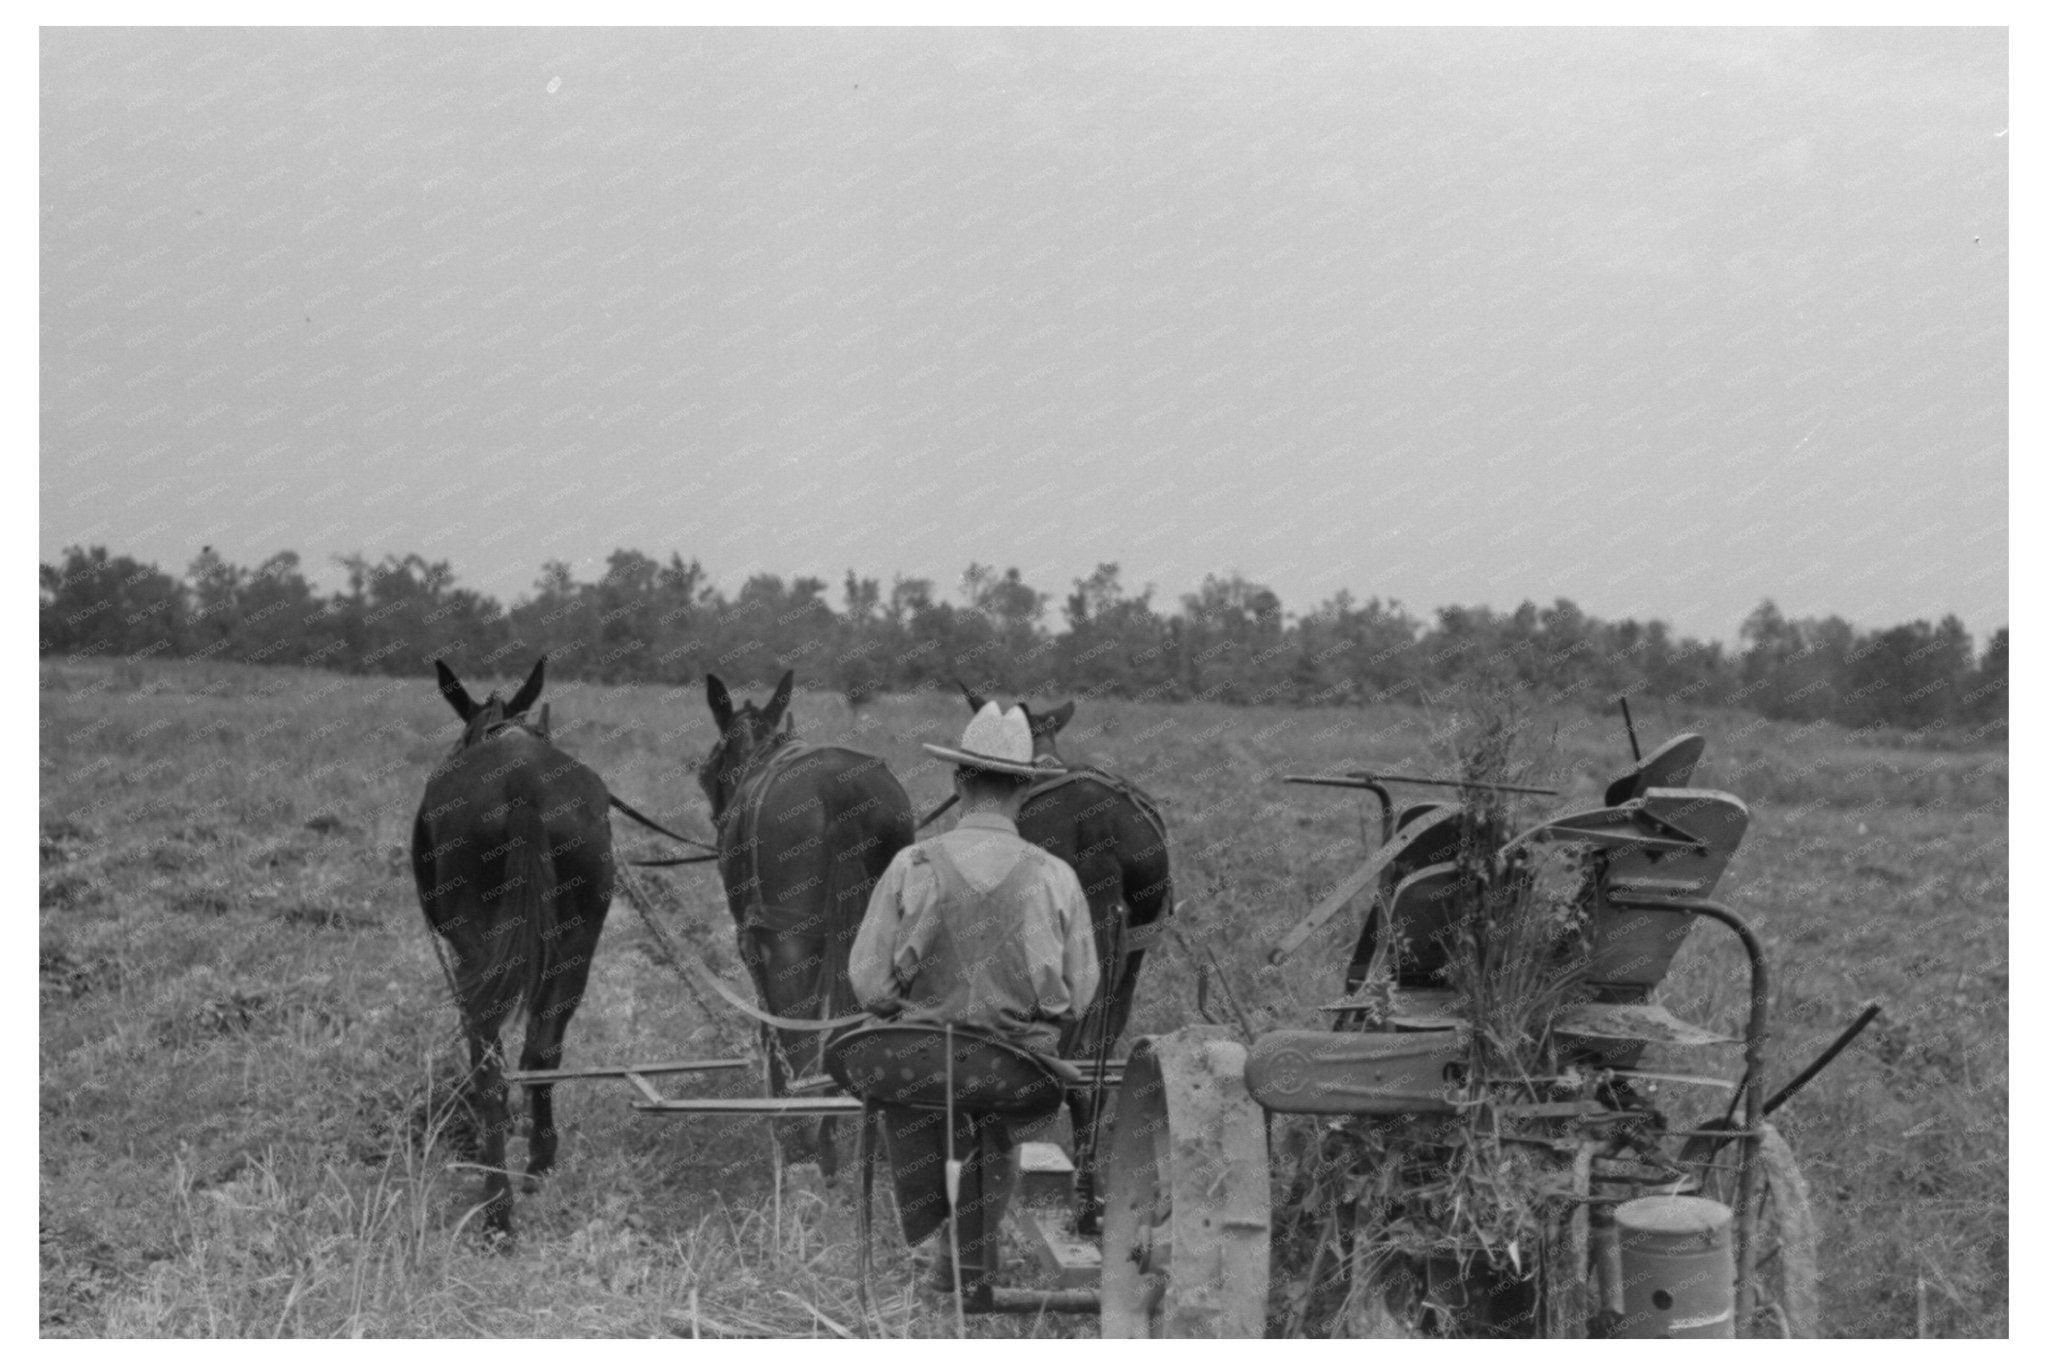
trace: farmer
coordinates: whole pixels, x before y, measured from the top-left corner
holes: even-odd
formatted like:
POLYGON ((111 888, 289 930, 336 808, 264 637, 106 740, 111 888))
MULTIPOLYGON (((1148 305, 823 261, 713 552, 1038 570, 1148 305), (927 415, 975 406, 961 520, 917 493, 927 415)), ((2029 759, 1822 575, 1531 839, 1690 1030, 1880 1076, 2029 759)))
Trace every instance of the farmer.
MULTIPOLYGON (((981 1030, 1027 1050, 1055 1054, 1062 1022, 1079 1016, 1095 997, 1099 973, 1087 902, 1074 869, 1019 836, 1015 821, 1032 779, 1059 770, 1046 759, 1034 766, 1028 722, 1021 709, 1003 711, 991 701, 971 719, 957 749, 925 744, 927 751, 955 766, 953 780, 961 814, 952 831, 900 850, 877 884, 851 952, 848 976, 863 1007, 893 1022, 949 1024, 981 1030)), ((946 1115, 885 1109, 883 1121, 906 1239, 914 1246, 945 1225, 946 1115)), ((956 1119, 955 1154, 977 1153, 977 1130, 992 1127, 995 1159, 981 1172, 985 1236, 994 1240, 1015 1180, 1015 1142, 1002 1119, 956 1119)), ((948 1293, 954 1288, 950 1249, 943 1238, 933 1266, 932 1287, 948 1293)), ((979 1245, 959 1247, 963 1267, 983 1265, 979 1245)))

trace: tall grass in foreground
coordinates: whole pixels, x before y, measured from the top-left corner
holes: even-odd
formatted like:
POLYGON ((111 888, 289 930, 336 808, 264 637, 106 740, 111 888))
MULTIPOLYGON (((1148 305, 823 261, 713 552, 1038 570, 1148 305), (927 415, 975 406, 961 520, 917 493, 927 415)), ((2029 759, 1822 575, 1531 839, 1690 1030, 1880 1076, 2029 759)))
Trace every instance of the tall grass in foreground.
POLYGON ((174 1253, 156 1263, 106 1317, 106 1334, 139 1337, 668 1336, 763 1338, 927 1335, 946 1321, 899 1287, 907 1275, 900 1256, 883 1249, 877 1299, 865 1315, 853 1292, 850 1215, 844 1195, 793 1177, 760 1203, 714 1196, 715 1206, 683 1229, 655 1236, 628 1192, 614 1192, 565 1236, 531 1236, 496 1254, 466 1234, 477 1209, 451 1217, 474 1192, 475 1168, 449 1158, 445 1107, 421 1141, 397 1144, 379 1175, 366 1182, 271 1151, 250 1160, 229 1181, 207 1185, 180 1161, 172 1171, 174 1253))

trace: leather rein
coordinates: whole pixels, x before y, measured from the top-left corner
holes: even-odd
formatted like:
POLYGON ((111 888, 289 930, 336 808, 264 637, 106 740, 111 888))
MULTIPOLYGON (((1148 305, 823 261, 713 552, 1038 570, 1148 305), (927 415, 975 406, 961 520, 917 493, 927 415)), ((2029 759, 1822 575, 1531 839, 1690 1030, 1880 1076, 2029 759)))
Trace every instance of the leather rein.
MULTIPOLYGON (((538 725, 521 716, 509 717, 484 711, 471 721, 456 747, 457 753, 513 730, 519 730, 553 747, 551 734, 545 716, 538 725)), ((642 826, 680 843, 708 851, 701 855, 667 859, 628 860, 625 865, 637 867, 666 867, 713 861, 719 856, 714 846, 670 830, 639 811, 607 788, 606 793, 608 804, 642 826)))
POLYGON ((668 829, 643 814, 615 794, 607 790, 607 798, 610 806, 644 827, 678 842, 707 851, 702 854, 664 859, 627 860, 627 866, 654 868, 706 863, 716 861, 719 855, 715 847, 668 829))

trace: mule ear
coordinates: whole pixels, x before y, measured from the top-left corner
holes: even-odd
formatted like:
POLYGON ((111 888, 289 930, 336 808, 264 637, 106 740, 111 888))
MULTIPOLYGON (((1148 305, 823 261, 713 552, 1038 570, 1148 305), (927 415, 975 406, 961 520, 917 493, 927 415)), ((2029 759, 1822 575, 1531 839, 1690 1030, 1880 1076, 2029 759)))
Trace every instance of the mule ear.
POLYGON ((986 703, 986 699, 965 683, 958 683, 972 713, 978 715, 986 703))
POLYGON ((724 734, 730 730, 734 719, 734 713, 730 696, 725 684, 714 674, 706 673, 707 700, 720 734, 724 734))
POLYGON ((1051 735, 1057 734, 1061 730, 1071 721, 1075 708, 1075 703, 1070 700, 1047 714, 1042 718, 1046 734, 1051 735))
POLYGON ((772 696, 764 709, 763 714, 770 729, 780 722, 791 699, 794 680, 794 670, 788 670, 780 679, 772 696))
POLYGON ((537 661, 529 676, 505 707, 505 716, 514 716, 524 713, 538 698, 544 684, 545 653, 537 661))
POLYGON ((449 667, 441 660, 435 659, 435 666, 439 682, 439 690, 461 720, 467 723, 477 711, 477 705, 449 667))

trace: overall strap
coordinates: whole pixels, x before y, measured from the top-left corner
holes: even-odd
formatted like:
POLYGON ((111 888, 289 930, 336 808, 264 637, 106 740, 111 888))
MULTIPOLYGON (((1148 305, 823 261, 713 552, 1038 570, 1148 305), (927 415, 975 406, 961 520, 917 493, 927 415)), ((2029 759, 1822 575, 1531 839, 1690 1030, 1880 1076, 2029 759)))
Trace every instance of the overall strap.
POLYGON ((1014 879, 1030 873, 1034 848, 1028 845, 1002 879, 986 891, 977 890, 966 878, 941 840, 931 840, 922 846, 939 882, 941 902, 985 896, 995 896, 1003 892, 1014 879))
POLYGON ((936 839, 924 843, 921 850, 937 881, 941 904, 971 893, 971 888, 953 860, 946 852, 943 843, 936 839))
POLYGON ((984 890, 969 880, 957 861, 957 850, 948 849, 943 839, 922 845, 936 881, 936 897, 919 937, 924 939, 924 952, 951 960, 957 969, 972 975, 978 972, 977 962, 981 954, 1000 951, 998 947, 1010 930, 1022 928, 1022 919, 1014 913, 1024 901, 1025 892, 1035 868, 1035 849, 1025 845, 1017 849, 1017 860, 1001 879, 984 890))

